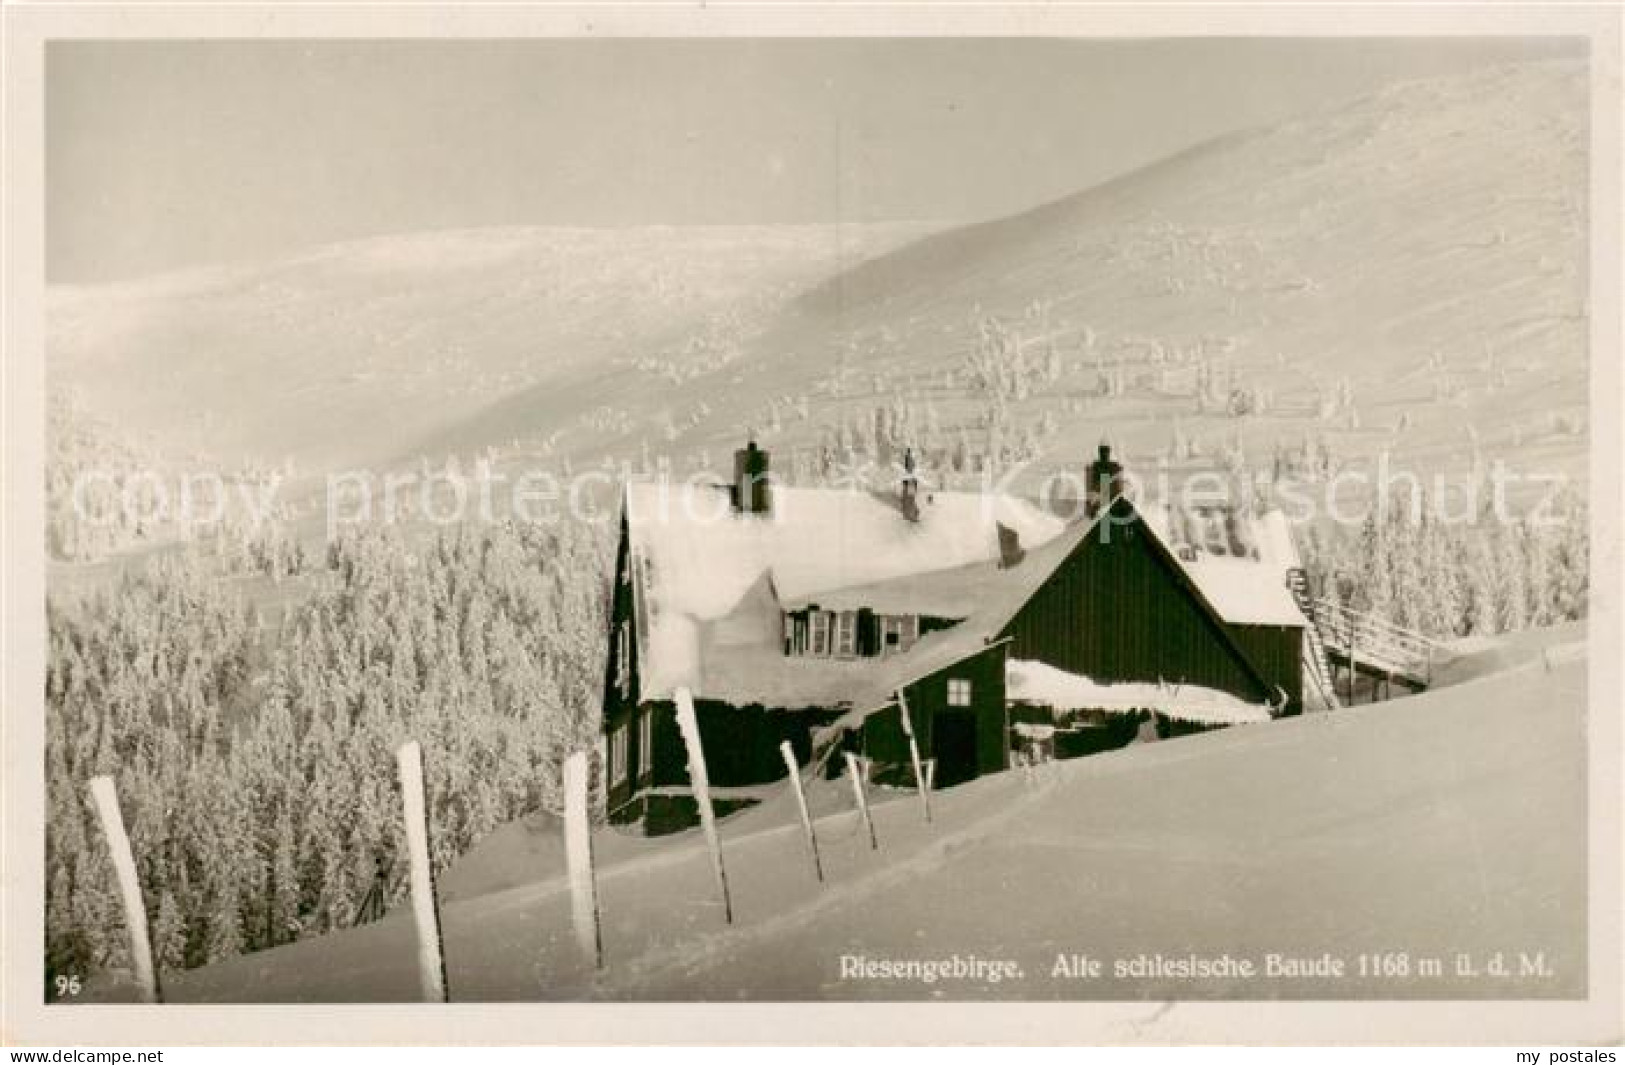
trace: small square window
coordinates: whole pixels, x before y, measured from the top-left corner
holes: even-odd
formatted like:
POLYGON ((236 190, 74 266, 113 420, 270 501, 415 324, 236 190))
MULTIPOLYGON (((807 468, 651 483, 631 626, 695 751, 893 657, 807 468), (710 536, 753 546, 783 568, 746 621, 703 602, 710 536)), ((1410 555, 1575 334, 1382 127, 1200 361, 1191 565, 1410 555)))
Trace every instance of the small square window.
POLYGON ((948 705, 954 707, 969 707, 972 703, 972 693, 971 680, 964 678, 949 678, 948 683, 948 705))

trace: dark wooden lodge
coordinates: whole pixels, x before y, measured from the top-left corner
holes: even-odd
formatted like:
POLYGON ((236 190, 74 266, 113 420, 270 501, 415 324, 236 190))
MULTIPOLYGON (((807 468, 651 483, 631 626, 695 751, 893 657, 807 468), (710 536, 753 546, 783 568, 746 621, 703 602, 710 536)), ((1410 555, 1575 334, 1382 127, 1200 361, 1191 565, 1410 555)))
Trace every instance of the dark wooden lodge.
POLYGON ((1280 514, 1140 512, 1119 489, 1121 471, 1104 446, 1090 470, 1091 493, 1082 518, 1071 523, 1013 497, 922 491, 910 475, 891 492, 791 488, 771 483, 768 454, 752 444, 736 454, 734 483, 717 488, 641 483, 626 486, 611 603, 603 716, 606 780, 612 817, 658 830, 688 824, 692 809, 683 744, 675 723, 674 694, 684 687, 693 695, 715 797, 723 808, 751 801, 785 775, 779 744, 788 739, 804 764, 817 757, 835 772, 838 749, 858 752, 881 778, 909 762, 900 706, 906 704, 922 756, 932 761, 935 787, 948 787, 1004 768, 1031 735, 1048 735, 1061 756, 1122 746, 1153 720, 1161 736, 1300 711, 1305 619, 1286 584, 1297 560, 1280 514))

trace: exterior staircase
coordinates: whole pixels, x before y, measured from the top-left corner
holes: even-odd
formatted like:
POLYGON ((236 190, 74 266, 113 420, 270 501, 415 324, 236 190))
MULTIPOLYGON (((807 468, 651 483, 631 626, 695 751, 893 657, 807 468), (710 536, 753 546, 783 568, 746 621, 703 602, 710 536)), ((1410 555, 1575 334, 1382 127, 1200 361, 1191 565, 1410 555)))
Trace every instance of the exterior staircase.
POLYGON ((1333 670, 1338 667, 1350 681, 1349 702, 1353 702, 1353 677, 1363 675, 1372 681, 1374 697, 1379 684, 1389 694, 1396 681, 1413 692, 1425 690, 1431 683, 1432 667, 1441 645, 1422 633, 1398 625, 1378 615, 1353 609, 1340 603, 1311 596, 1305 572, 1299 567, 1288 572, 1288 588, 1310 624, 1306 627, 1304 651, 1305 669, 1330 708, 1340 707, 1333 670))

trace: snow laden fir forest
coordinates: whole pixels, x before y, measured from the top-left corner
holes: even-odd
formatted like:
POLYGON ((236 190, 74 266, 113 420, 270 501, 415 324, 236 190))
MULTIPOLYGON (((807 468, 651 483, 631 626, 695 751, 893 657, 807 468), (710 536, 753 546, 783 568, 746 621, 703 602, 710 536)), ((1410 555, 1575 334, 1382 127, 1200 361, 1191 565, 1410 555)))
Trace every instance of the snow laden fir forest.
POLYGON ((173 972, 354 926, 405 896, 394 747, 411 737, 425 749, 434 866, 442 873, 505 823, 558 806, 564 755, 597 742, 614 522, 493 520, 436 528, 371 518, 327 534, 318 486, 332 470, 443 467, 690 474, 718 467, 753 432, 790 483, 844 485, 913 451, 925 484, 967 489, 1014 471, 1016 495, 1041 474, 1081 469, 1104 436, 1135 474, 1218 472, 1248 507, 1280 482, 1320 487, 1385 455, 1420 480, 1362 523, 1304 522, 1295 529, 1313 592, 1449 643, 1583 619, 1588 609, 1584 67, 1538 62, 1399 86, 1349 106, 1226 138, 1030 213, 922 235, 919 227, 520 229, 378 238, 278 261, 49 294, 46 986, 127 968, 127 943, 111 865, 86 793, 92 776, 113 774, 133 845, 159 969, 173 972), (121 511, 118 498, 145 473, 213 472, 250 495, 282 485, 261 525, 232 514, 199 529, 121 511), (1517 492, 1507 521, 1489 513, 1488 469, 1498 462, 1568 480, 1555 494, 1517 492), (1476 494, 1477 521, 1439 521, 1434 474, 1476 494), (75 486, 88 471, 105 477, 75 511, 75 486))
POLYGON ((91 974, 123 962, 126 938, 111 868, 84 795, 92 775, 115 774, 151 914, 156 961, 164 970, 189 967, 353 924, 380 868, 393 869, 403 844, 392 750, 410 736, 435 753, 427 765, 436 866, 442 869, 494 827, 529 811, 558 808, 559 767, 566 752, 592 743, 598 722, 602 544, 574 528, 507 527, 452 531, 419 549, 388 532, 365 532, 335 543, 322 562, 323 579, 300 604, 269 618, 191 553, 163 560, 71 602, 50 601, 47 911, 49 973, 91 974))

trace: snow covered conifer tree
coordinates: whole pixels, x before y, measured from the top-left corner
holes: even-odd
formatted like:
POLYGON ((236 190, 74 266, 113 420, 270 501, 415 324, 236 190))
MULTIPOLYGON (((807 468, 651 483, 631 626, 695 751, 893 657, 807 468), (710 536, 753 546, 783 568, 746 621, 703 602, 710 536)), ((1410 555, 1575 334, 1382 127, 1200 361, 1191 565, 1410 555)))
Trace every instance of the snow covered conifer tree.
POLYGON ((1546 531, 1525 520, 1516 527, 1516 538, 1524 557, 1524 569, 1526 573, 1526 607, 1530 626, 1539 627, 1551 624, 1555 620, 1552 608, 1552 576, 1549 564, 1550 556, 1550 541, 1546 531))
POLYGON ((160 970, 179 970, 185 966, 186 956, 186 931, 185 922, 173 893, 166 889, 161 894, 156 916, 152 926, 152 947, 155 966, 160 970))
POLYGON ((1529 558, 1521 543, 1518 525, 1504 525, 1496 528, 1493 539, 1494 564, 1498 588, 1498 632, 1520 632, 1529 626, 1529 558))
POLYGON ((1585 499, 1570 486, 1564 485, 1552 501, 1552 514, 1556 525, 1549 529, 1550 545, 1550 581, 1551 613, 1555 620, 1575 620, 1586 616, 1589 584, 1589 544, 1588 511, 1585 499))

